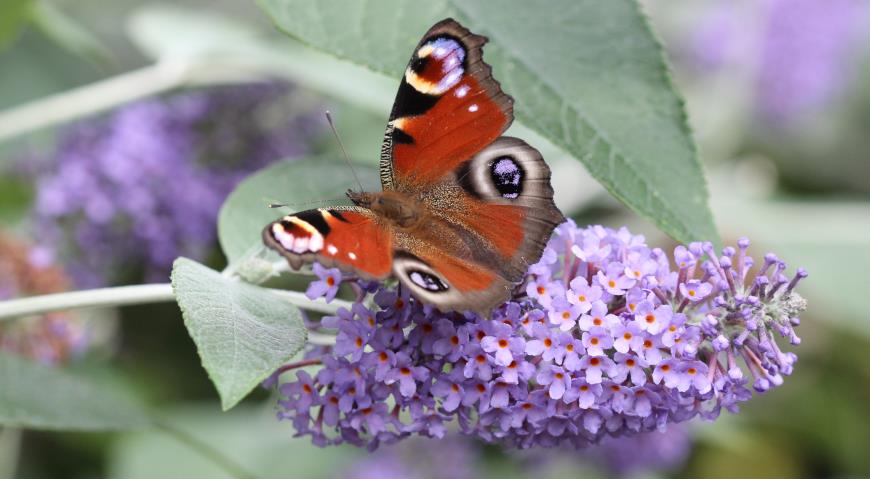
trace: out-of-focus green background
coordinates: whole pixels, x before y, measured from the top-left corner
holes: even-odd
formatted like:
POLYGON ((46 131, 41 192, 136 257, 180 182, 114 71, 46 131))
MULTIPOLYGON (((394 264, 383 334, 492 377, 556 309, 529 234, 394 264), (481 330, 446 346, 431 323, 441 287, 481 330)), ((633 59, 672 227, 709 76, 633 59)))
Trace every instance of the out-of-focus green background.
MULTIPOLYGON (((870 316, 867 305, 870 260, 870 3, 860 0, 647 0, 642 3, 667 51, 675 80, 683 93, 706 171, 717 226, 726 242, 745 235, 753 239, 753 252, 775 251, 792 266, 803 265, 811 274, 801 289, 811 304, 798 331, 802 339, 796 371, 782 387, 749 402, 740 415, 727 415, 715 423, 690 425, 691 452, 668 471, 637 471, 641 476, 706 477, 870 477, 870 360, 870 316)), ((280 56, 301 54, 299 48, 274 31, 264 13, 251 2, 188 0, 160 5, 138 0, 59 0, 32 2, 7 0, 0 7, 0 219, 5 230, 27 235, 35 231, 27 221, 36 186, 21 182, 15 170, 21 158, 51 150, 69 122, 54 122, 52 117, 73 120, 105 114, 87 88, 122 78, 125 82, 114 94, 131 101, 146 94, 276 76, 293 80, 299 73, 281 71, 280 56), (155 61, 166 67, 186 65, 185 79, 162 90, 151 75, 137 84, 135 72, 152 71, 155 61), (82 87, 86 93, 76 98, 68 93, 82 87)), ((373 459, 352 448, 318 449, 303 439, 293 439, 291 425, 274 421, 274 398, 261 390, 230 413, 222 413, 174 304, 122 309, 107 371, 104 358, 85 360, 78 365, 132 390, 154 404, 165 404, 166 421, 261 475, 271 477, 349 477, 373 459)), ((224 477, 212 459, 160 430, 103 434, 29 432, 0 439, 0 478, 79 478, 224 477)), ((669 246, 668 240, 610 198, 578 165, 558 165, 555 183, 558 203, 580 221, 629 226, 645 234, 651 244, 669 246)), ((472 446, 475 475, 490 477, 591 477, 613 473, 569 451, 542 458, 520 458, 489 447, 472 446)), ((303 87, 298 93, 315 107, 332 110, 351 155, 374 164, 385 119, 339 95, 327 96, 303 87)), ((418 443, 395 452, 395 456, 438 455, 442 445, 418 443)), ((336 153, 323 125, 311 132, 312 150, 336 153)), ((221 266, 220 255, 212 255, 212 264, 221 266)))

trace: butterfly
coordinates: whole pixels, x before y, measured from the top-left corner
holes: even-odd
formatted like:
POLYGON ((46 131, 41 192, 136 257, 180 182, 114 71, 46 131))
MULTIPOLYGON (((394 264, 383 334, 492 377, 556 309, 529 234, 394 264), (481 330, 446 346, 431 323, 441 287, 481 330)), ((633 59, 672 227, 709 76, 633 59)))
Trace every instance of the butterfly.
POLYGON ((504 93, 482 57, 482 47, 489 39, 471 32, 449 17, 431 27, 417 46, 404 72, 386 129, 380 157, 380 176, 383 192, 347 192, 354 205, 315 209, 288 215, 268 225, 262 234, 266 245, 282 254, 295 270, 312 261, 375 281, 395 277, 416 297, 444 311, 473 311, 487 317, 493 308, 508 300, 517 283, 523 279, 529 265, 538 261, 554 228, 565 219, 554 203, 549 168, 538 151, 520 139, 501 135, 513 121, 513 99, 504 93))

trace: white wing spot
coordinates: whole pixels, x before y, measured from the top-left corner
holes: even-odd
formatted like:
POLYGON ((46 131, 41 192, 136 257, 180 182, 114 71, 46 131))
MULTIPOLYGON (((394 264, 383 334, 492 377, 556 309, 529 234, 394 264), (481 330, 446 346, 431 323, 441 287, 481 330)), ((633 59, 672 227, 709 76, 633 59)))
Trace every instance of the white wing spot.
POLYGON ((329 245, 327 248, 327 250, 330 255, 334 255, 338 252, 338 248, 334 245, 329 245))
POLYGON ((465 96, 468 92, 470 88, 467 85, 463 85, 456 89, 455 95, 459 98, 461 98, 465 96))
POLYGON ((349 252, 348 255, 348 256, 351 260, 355 260, 357 259, 357 255, 353 252, 349 252))
POLYGON ((468 111, 470 112, 474 112, 478 111, 478 106, 477 104, 473 104, 468 107, 468 111))

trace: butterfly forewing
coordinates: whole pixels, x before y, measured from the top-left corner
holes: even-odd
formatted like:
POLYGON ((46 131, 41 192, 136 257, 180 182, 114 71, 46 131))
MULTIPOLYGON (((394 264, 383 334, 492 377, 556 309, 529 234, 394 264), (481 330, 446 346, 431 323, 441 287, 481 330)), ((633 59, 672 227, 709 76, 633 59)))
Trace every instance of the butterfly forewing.
POLYGON ((513 120, 512 98, 503 92, 491 75, 491 67, 482 61, 482 48, 487 38, 473 34, 453 20, 448 19, 438 23, 429 30, 416 48, 404 73, 390 117, 381 160, 381 174, 385 188, 411 188, 436 181, 489 144, 504 132, 513 120))
POLYGON ((286 216, 268 225, 263 232, 264 241, 267 246, 280 252, 296 270, 304 263, 317 261, 326 266, 334 266, 346 271, 354 272, 367 279, 383 279, 391 275, 392 263, 392 235, 390 226, 382 223, 369 209, 355 207, 340 207, 309 210, 286 216))

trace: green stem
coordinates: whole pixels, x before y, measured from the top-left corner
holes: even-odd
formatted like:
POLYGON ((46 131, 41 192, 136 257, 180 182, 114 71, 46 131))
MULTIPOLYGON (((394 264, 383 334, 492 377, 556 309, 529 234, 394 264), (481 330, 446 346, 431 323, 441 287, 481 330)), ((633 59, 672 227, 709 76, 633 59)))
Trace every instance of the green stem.
POLYGON ((221 468, 230 475, 238 479, 257 479, 254 474, 229 457, 226 453, 222 452, 193 435, 166 421, 158 420, 155 425, 163 431, 199 454, 204 458, 212 462, 221 468))
POLYGON ((103 307, 111 307, 136 304, 143 304, 174 301, 171 285, 167 284, 150 284, 146 285, 124 286, 60 293, 22 298, 0 302, 0 320, 23 316, 44 314, 51 311, 103 307))
MULTIPOLYGON (((0 302, 0 321, 17 317, 44 314, 52 311, 102 307, 114 307, 127 305, 169 302, 176 300, 170 284, 149 284, 144 285, 125 286, 70 292, 22 298, 0 302)), ((336 300, 328 304, 321 301, 312 301, 302 293, 294 291, 267 289, 295 306, 309 310, 326 314, 334 314, 341 306, 350 310, 351 302, 336 300)))

